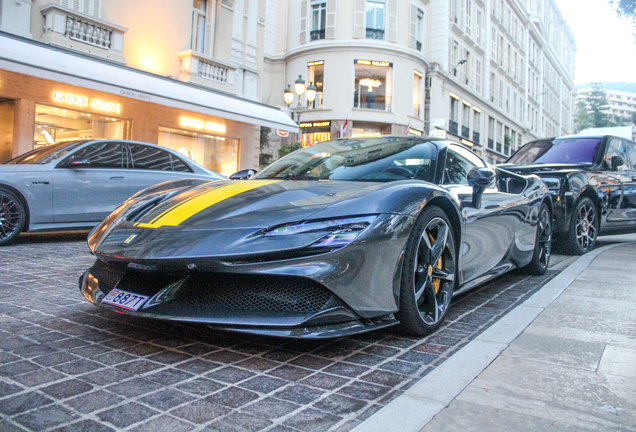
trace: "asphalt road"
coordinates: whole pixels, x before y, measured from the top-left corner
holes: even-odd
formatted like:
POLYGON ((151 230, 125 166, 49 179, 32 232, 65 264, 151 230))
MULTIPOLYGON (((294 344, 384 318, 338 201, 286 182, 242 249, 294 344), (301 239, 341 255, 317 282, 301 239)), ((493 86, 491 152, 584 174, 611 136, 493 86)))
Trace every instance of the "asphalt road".
MULTIPOLYGON (((383 407, 541 287, 560 270, 552 269, 544 277, 531 277, 513 272, 455 299, 443 328, 427 338, 405 338, 388 330, 328 341, 302 341, 250 336, 210 330, 206 326, 174 324, 137 319, 102 310, 88 303, 78 291, 77 277, 94 262, 85 244, 86 233, 22 235, 12 247, 0 248, 0 430, 59 431, 305 431, 348 431, 383 407)), ((568 257, 555 255, 552 262, 565 264, 568 257)))

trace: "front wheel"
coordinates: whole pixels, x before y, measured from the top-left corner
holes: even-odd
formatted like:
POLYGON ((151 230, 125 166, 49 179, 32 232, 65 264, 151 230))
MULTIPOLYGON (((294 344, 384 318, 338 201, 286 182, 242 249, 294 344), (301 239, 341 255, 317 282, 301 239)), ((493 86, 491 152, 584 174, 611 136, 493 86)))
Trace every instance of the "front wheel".
POLYGON ((523 268, 529 274, 538 276, 545 274, 548 268, 551 254, 552 238, 552 219, 550 211, 547 205, 543 203, 540 209, 537 225, 537 230, 534 251, 532 261, 523 268))
POLYGON ((0 188, 0 246, 4 246, 12 243, 19 234, 24 228, 26 217, 26 213, 23 204, 15 194, 4 188, 0 188))
POLYGON ((396 315, 401 324, 402 331, 408 335, 423 336, 432 333, 440 327, 448 311, 455 285, 456 267, 454 237, 450 222, 445 213, 440 208, 431 205, 423 210, 416 222, 406 247, 402 272, 400 295, 400 310, 396 315))
POLYGON ((599 227, 599 218, 597 208, 590 198, 583 197, 575 205, 571 219, 569 228, 564 238, 568 252, 574 255, 582 255, 592 250, 596 243, 599 227))

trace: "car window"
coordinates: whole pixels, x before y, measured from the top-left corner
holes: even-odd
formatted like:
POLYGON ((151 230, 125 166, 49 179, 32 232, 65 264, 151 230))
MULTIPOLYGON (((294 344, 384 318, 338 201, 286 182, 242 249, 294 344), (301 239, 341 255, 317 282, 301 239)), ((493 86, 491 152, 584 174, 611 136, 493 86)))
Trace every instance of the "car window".
POLYGON ((171 155, 169 152, 153 147, 137 144, 129 144, 132 161, 132 168, 137 169, 155 170, 164 171, 173 171, 171 155))
POLYGON ((85 143, 87 141, 82 141, 68 142, 55 144, 39 148, 18 156, 8 161, 4 162, 4 164, 45 164, 56 160, 85 143))
POLYGON ((467 179, 467 175, 470 170, 476 167, 485 167, 484 162, 476 155, 468 150, 458 146, 451 145, 447 149, 446 159, 442 183, 445 184, 468 185, 467 179))
POLYGON ((620 138, 611 138, 609 142, 608 147, 605 158, 605 164, 607 168, 612 168, 612 163, 611 161, 613 156, 619 156, 623 159, 623 164, 618 166, 616 170, 621 171, 629 170, 628 161, 627 155, 624 147, 623 142, 620 138))
POLYGON ((73 160, 84 159, 88 159, 91 164, 85 168, 107 168, 111 169, 123 167, 123 146, 121 143, 113 142, 102 142, 87 146, 79 150, 72 155, 73 160))
POLYGON ((625 140, 623 140, 623 145, 625 149, 627 156, 627 160, 626 162, 630 167, 633 171, 636 167, 636 147, 633 142, 625 140))
POLYGON ((174 171, 185 172, 192 172, 188 165, 184 162, 178 157, 172 154, 171 153, 171 157, 174 171))

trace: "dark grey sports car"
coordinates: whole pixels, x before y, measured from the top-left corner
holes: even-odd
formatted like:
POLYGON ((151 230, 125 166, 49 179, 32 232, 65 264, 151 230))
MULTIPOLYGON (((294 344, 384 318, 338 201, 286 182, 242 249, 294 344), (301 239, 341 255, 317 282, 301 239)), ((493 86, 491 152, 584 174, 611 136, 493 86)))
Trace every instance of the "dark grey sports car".
POLYGON ((117 209, 89 235, 88 245, 98 260, 80 279, 81 293, 96 305, 135 316, 189 322, 207 323, 217 328, 262 334, 296 337, 335 337, 400 324, 405 333, 421 336, 440 327, 453 296, 518 266, 538 275, 546 271, 550 259, 552 204, 549 192, 539 177, 519 175, 490 167, 468 149, 449 141, 398 136, 377 138, 341 139, 305 147, 275 162, 249 181, 167 182, 138 193, 117 209))

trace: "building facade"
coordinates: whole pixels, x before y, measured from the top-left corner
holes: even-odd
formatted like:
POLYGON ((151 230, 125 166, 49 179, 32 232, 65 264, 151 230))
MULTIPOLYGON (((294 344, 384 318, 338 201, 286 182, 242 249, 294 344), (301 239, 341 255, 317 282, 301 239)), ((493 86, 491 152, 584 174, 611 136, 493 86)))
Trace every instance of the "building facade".
MULTIPOLYGON (((632 118, 636 113, 636 92, 621 91, 608 88, 606 88, 611 86, 611 83, 601 83, 602 87, 606 94, 608 103, 607 108, 605 111, 609 116, 611 120, 617 123, 619 119, 632 118)), ((580 101, 587 101, 588 97, 593 90, 593 88, 588 86, 578 89, 575 99, 575 106, 580 101)))
POLYGON ((260 127, 265 126, 285 131, 297 131, 295 123, 280 109, 259 102, 264 83, 262 77, 264 27, 266 0, 207 1, 201 0, 0 0, 0 161, 44 145, 79 139, 131 139, 158 144, 175 149, 213 170, 228 175, 240 169, 258 167, 260 127))
POLYGON ((573 84, 575 43, 573 36, 552 0, 357 0, 353 1, 321 0, 270 0, 267 5, 264 58, 264 73, 274 85, 263 89, 266 100, 282 105, 283 90, 300 76, 317 87, 317 99, 301 117, 302 142, 306 144, 332 137, 409 133, 443 136, 469 145, 491 162, 502 162, 523 143, 540 137, 572 133, 573 127, 573 84))

